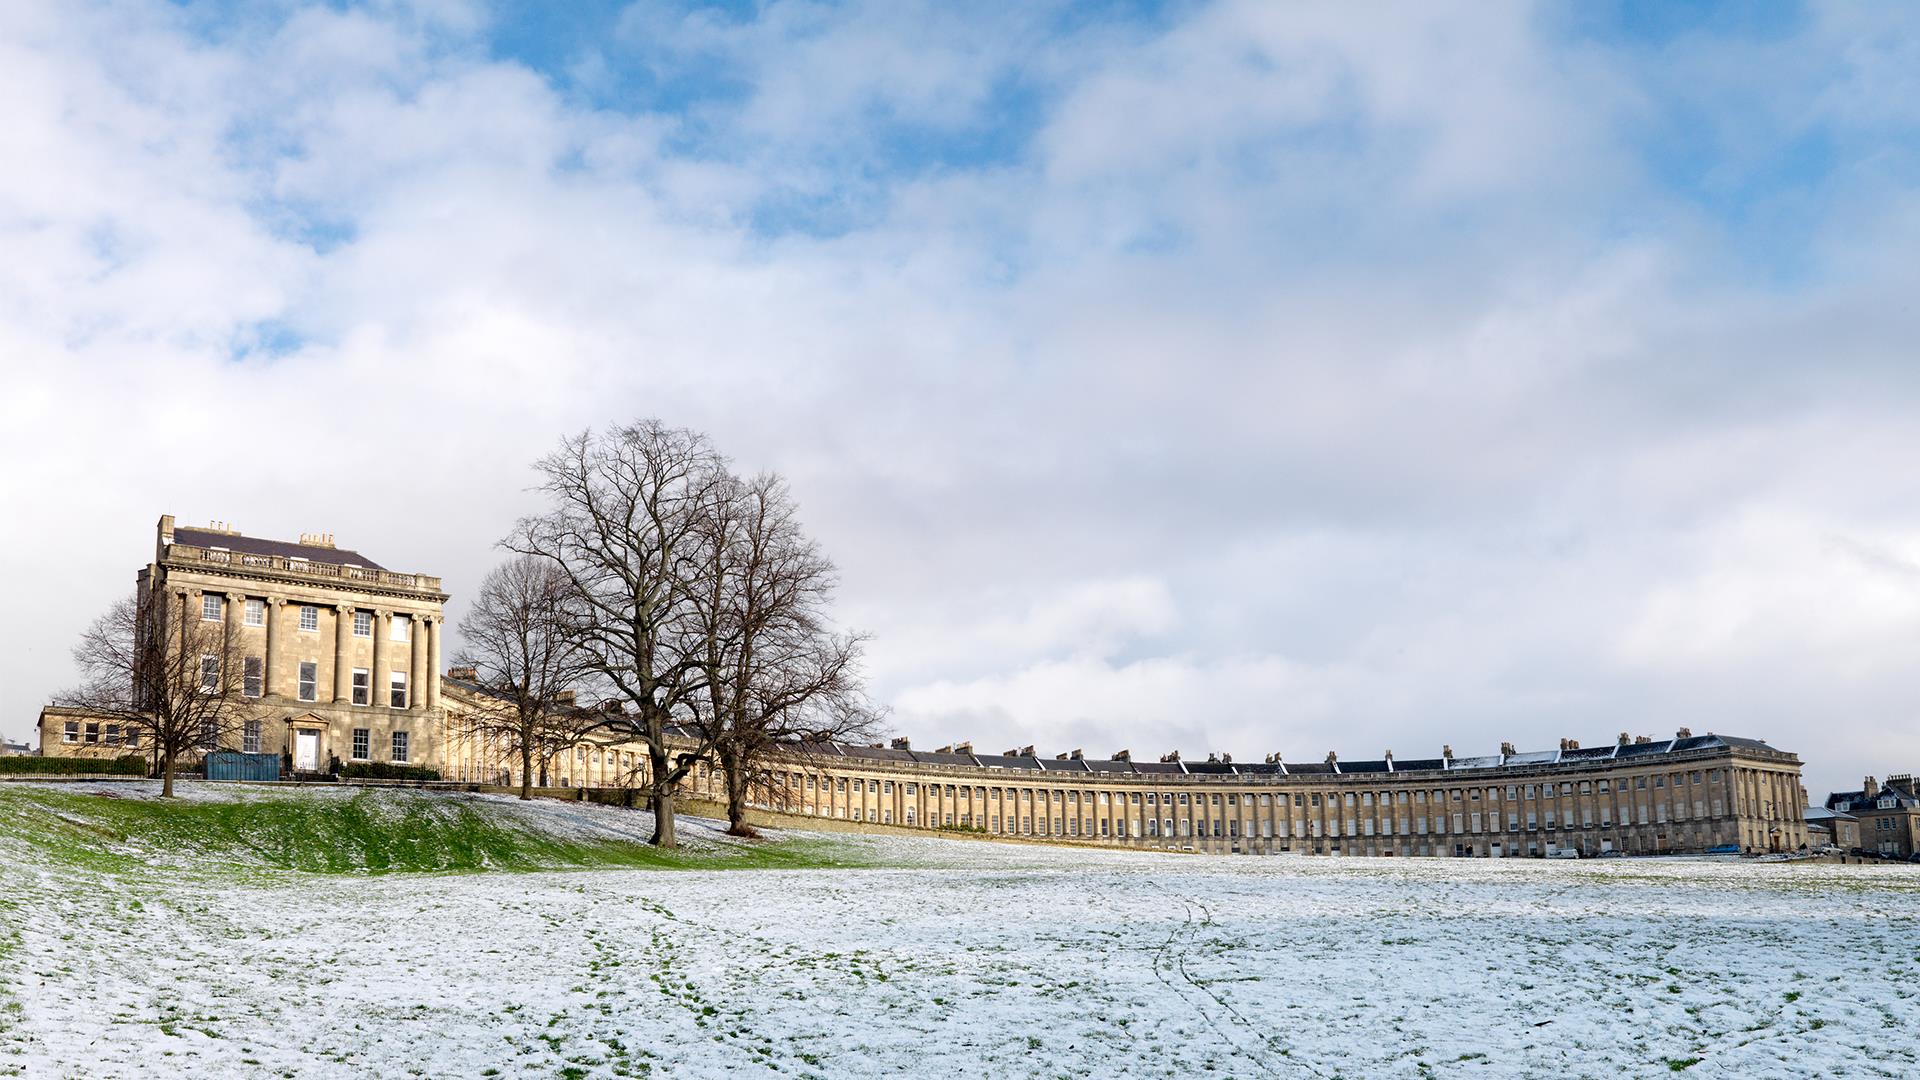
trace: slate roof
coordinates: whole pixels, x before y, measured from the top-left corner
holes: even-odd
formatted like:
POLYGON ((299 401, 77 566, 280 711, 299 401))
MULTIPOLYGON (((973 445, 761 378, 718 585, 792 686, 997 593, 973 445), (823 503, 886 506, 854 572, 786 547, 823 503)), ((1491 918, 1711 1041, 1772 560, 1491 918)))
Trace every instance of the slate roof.
POLYGON ((172 535, 174 543, 203 548, 222 548, 236 553, 306 559, 318 563, 360 566, 378 570, 386 568, 354 550, 310 545, 190 528, 175 527, 172 535))

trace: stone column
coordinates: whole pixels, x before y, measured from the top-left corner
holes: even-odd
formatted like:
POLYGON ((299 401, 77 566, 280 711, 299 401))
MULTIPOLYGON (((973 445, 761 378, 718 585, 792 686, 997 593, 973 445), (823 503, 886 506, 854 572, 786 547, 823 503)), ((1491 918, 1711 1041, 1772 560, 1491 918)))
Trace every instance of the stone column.
POLYGON ((441 651, 441 635, 442 615, 430 616, 425 625, 429 634, 427 670, 426 700, 427 707, 431 709, 440 708, 439 671, 443 670, 441 651))
POLYGON ((238 646, 242 630, 242 621, 246 599, 245 593, 231 592, 226 594, 225 631, 228 648, 222 651, 227 655, 223 662, 233 661, 239 665, 239 671, 222 671, 222 679, 228 686, 236 689, 244 696, 245 651, 238 646))
POLYGON ((388 641, 391 631, 388 617, 390 613, 384 609, 375 609, 373 613, 374 622, 373 633, 373 658, 370 676, 372 687, 369 703, 377 707, 386 707, 389 701, 390 676, 387 671, 388 641))
POLYGON ((414 711, 423 711, 427 708, 426 691, 428 661, 428 616, 415 613, 410 615, 409 638, 410 649, 409 674, 409 708, 414 711))
POLYGON ((349 704, 351 700, 349 645, 351 637, 354 608, 351 604, 336 604, 334 675, 333 703, 338 704, 349 704))
POLYGON ((263 689, 266 695, 276 695, 274 680, 280 669, 276 651, 279 643, 277 628, 285 602, 283 598, 269 598, 265 602, 265 636, 266 640, 263 679, 263 689))

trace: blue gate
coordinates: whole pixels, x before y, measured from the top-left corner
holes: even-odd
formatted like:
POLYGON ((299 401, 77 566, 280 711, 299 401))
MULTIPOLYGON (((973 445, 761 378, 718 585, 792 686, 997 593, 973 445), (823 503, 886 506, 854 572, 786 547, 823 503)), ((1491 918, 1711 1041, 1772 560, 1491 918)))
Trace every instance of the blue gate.
POLYGON ((205 763, 205 774, 207 780, 261 781, 275 781, 279 779, 281 760, 276 754, 219 751, 207 755, 205 763))

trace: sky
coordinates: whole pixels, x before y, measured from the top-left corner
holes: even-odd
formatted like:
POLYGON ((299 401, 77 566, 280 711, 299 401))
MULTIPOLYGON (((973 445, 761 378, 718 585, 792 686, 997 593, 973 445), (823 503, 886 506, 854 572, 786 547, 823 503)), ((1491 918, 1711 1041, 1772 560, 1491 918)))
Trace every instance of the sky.
POLYGON ((0 735, 29 736, 40 705, 74 678, 68 650, 85 624, 130 588, 162 513, 281 539, 323 530, 391 568, 442 575, 453 624, 516 517, 539 508, 529 464, 567 434, 646 416, 707 431, 742 471, 780 471, 841 574, 837 618, 873 635, 867 673, 897 735, 996 750, 1377 757, 1718 730, 1799 752, 1813 796, 1920 765, 1920 56, 1920 14, 1907 5, 1064 3, 194 3, 13 0, 0 11, 0 506, 0 568, 15 600, 0 634, 0 735))

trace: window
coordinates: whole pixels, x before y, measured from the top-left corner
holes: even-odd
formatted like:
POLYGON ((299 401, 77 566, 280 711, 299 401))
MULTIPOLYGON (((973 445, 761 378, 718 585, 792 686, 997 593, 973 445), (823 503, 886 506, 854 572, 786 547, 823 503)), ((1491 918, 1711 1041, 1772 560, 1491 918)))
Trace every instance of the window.
POLYGON ((390 618, 390 641, 403 642, 408 640, 408 629, 411 621, 407 616, 395 615, 390 618))
POLYGON ((299 614, 299 630, 305 632, 318 632, 318 608, 312 605, 302 605, 299 614))
POLYGON ((224 598, 218 595, 209 594, 203 596, 202 621, 218 621, 222 618, 224 598))
POLYGON ((80 724, 76 721, 68 721, 64 723, 63 736, 63 741, 67 743, 73 743, 78 742, 80 733, 80 724))
POLYGON ((262 722, 258 720, 247 720, 243 726, 242 749, 244 753, 257 754, 261 752, 262 732, 262 722))
POLYGON ((140 746, 141 730, 136 726, 129 726, 124 729, 123 737, 125 746, 130 747, 140 746))
POLYGON ((246 599, 244 610, 244 625, 255 627, 265 626, 265 602, 260 599, 246 599))
POLYGON ((99 743, 101 725, 96 722, 91 722, 86 724, 85 735, 85 742, 89 744, 99 743))
POLYGON ((391 708, 402 709, 407 708, 407 672, 394 671, 390 673, 391 677, 390 686, 390 699, 389 704, 391 708))
POLYGON ((264 660, 260 657, 248 656, 243 661, 243 695, 257 698, 263 695, 264 660))
POLYGON ((206 694, 218 694, 220 687, 220 661, 217 656, 203 655, 200 662, 200 690, 206 694))
POLYGON ((351 757, 355 760, 367 760, 370 755, 370 731, 366 728, 356 728, 352 730, 351 743, 351 757))
POLYGON ((367 611, 355 611, 353 615, 353 636, 362 637, 370 638, 372 634, 372 613, 367 611))
POLYGON ((369 669, 361 669, 357 668, 352 671, 351 677, 352 681, 351 698, 352 704, 361 706, 370 705, 371 685, 371 674, 369 669))
POLYGON ((298 675, 298 694, 299 700, 311 702, 317 700, 317 662, 311 661, 304 661, 299 664, 298 675))
POLYGON ((403 763, 409 761, 409 733, 405 731, 394 731, 392 735, 391 745, 392 749, 392 762, 403 763))

